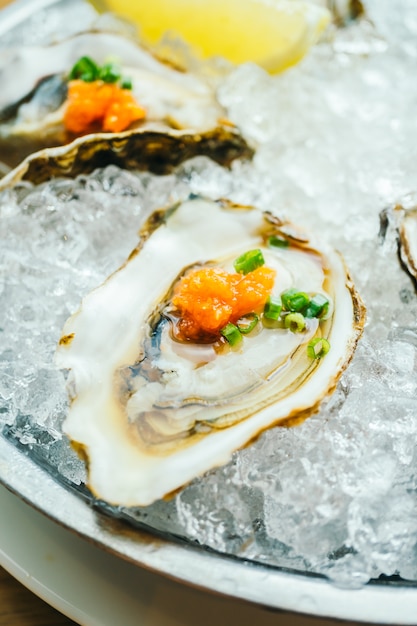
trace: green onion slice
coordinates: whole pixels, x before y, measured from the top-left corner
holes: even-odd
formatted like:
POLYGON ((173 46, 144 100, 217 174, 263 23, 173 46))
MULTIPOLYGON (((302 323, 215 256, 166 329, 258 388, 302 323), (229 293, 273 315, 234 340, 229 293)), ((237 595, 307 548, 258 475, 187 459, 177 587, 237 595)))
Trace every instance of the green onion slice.
POLYGON ((121 68, 116 62, 109 62, 99 67, 89 56, 83 56, 75 63, 68 76, 68 80, 79 79, 85 82, 92 82, 99 79, 106 83, 116 83, 120 80, 120 85, 122 89, 132 89, 132 81, 130 77, 122 76, 121 68))
POLYGON ((275 321, 279 319, 281 313, 282 307, 282 303, 281 298, 274 296, 269 296, 265 304, 264 309, 264 318, 275 321))
POLYGON ((103 80, 103 82, 108 83, 116 83, 121 77, 121 69, 119 65, 115 63, 105 63, 100 69, 99 72, 99 79, 103 80))
POLYGON ((120 81, 120 87, 123 89, 132 90, 133 87, 132 80, 130 77, 122 77, 120 81))
POLYGON ((221 335, 225 337, 225 338, 231 346, 237 345, 242 339, 241 331, 239 329, 236 325, 232 323, 228 323, 224 328, 220 330, 221 335))
POLYGON ((289 241, 283 237, 281 236, 273 235, 268 238, 268 245, 273 247, 286 248, 289 246, 289 241))
POLYGON ((309 318, 317 317, 321 317, 325 316, 328 312, 329 308, 329 301, 327 297, 319 293, 314 295, 311 299, 309 304, 305 312, 305 316, 309 318))
POLYGON ((282 302, 284 308, 288 311, 297 312, 301 312, 309 306, 310 302, 310 298, 306 292, 300 292, 295 289, 289 289, 281 294, 282 302))
POLYGON ((236 323, 238 330, 243 334, 247 334, 251 332, 255 328, 259 321, 259 317, 256 313, 252 312, 245 315, 240 318, 236 323))
POLYGON ((86 82, 91 82, 97 80, 99 76, 100 71, 97 65, 91 58, 87 56, 83 56, 75 63, 69 74, 69 80, 80 79, 86 82))
POLYGON ((234 262, 234 267, 237 273, 247 274, 252 271, 264 265, 265 261, 262 253, 260 249, 255 249, 246 252, 237 258, 234 262))
POLYGON ((330 349, 330 344, 325 338, 317 337, 310 341, 307 347, 307 354, 309 358, 316 359, 320 359, 324 357, 328 353, 330 349))
POLYGON ((301 313, 293 312, 285 316, 284 321, 285 328, 289 329, 293 332, 301 332, 305 329, 306 325, 305 318, 301 313))

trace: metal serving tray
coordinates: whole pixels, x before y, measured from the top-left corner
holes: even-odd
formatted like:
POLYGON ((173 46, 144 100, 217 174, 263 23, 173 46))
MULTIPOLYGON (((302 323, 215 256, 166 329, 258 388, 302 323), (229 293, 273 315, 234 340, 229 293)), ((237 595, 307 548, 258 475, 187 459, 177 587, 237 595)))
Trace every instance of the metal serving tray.
POLYGON ((358 621, 377 624, 415 624, 417 612, 417 591, 416 587, 389 583, 371 583, 358 590, 350 590, 339 588, 321 577, 292 572, 243 561, 148 533, 108 517, 90 506, 79 497, 58 484, 55 480, 5 439, 0 437, 0 481, 9 489, 50 518, 91 541, 98 546, 140 566, 152 570, 186 584, 212 592, 265 606, 274 609, 292 611, 309 615, 358 621))
MULTIPOLYGON (((230 557, 132 527, 121 521, 107 516, 61 484, 0 434, 0 483, 47 516, 68 529, 90 540, 98 546, 142 567, 152 570, 186 584, 274 609, 292 611, 309 615, 382 624, 415 624, 417 619, 417 587, 412 584, 390 582, 372 582, 357 590, 339 588, 322 577, 275 568, 230 557)), ((18 0, 0 12, 0 37, 13 35, 13 31, 35 16, 39 10, 47 8, 57 11, 74 4, 73 0, 18 0)))

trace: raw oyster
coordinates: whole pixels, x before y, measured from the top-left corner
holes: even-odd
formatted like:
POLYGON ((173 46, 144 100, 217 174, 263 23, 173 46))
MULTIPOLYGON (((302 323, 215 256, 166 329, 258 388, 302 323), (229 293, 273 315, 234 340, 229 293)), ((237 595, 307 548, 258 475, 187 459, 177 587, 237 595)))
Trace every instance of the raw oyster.
POLYGON ((76 136, 64 127, 64 115, 68 86, 68 75, 75 63, 83 56, 90 56, 99 64, 104 64, 109 58, 119 63, 125 76, 132 80, 132 92, 138 104, 146 110, 144 121, 137 122, 132 126, 159 129, 175 128, 197 132, 204 132, 224 123, 228 124, 225 111, 218 102, 213 87, 195 75, 185 72, 159 60, 134 40, 116 33, 106 32, 85 32, 48 46, 38 47, 31 46, 15 49, 7 49, 0 60, 0 82, 2 86, 0 94, 0 160, 13 167, 29 154, 43 148, 69 143, 76 136))
MULTIPOLYGON (((63 430, 87 461, 89 487, 96 496, 116 505, 146 505, 167 495, 208 470, 227 462, 234 451, 248 444, 264 430, 274 425, 295 423, 316 411, 324 398, 331 392, 351 357, 363 328, 365 311, 340 255, 328 246, 320 244, 294 226, 256 208, 195 197, 153 214, 142 227, 139 243, 124 265, 84 299, 80 309, 67 321, 55 356, 58 366, 72 371, 70 384, 71 404, 63 430), (266 308, 257 325, 235 345, 229 345, 223 334, 194 338, 177 336, 180 322, 172 299, 180 283, 196 271, 233 272, 233 261, 254 248, 263 258, 266 270, 274 275, 272 297, 291 288, 322 296, 330 305, 325 316, 305 317, 305 326, 296 330, 280 318, 266 319, 266 308), (314 344, 319 351, 310 353, 314 344)), ((216 309, 216 295, 203 310, 216 309)))

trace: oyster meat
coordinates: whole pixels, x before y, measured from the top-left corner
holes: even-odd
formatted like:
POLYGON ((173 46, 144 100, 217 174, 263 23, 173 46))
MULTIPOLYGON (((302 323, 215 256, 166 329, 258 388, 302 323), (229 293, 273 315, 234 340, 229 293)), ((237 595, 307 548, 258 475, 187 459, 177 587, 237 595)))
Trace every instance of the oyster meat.
POLYGON ((2 86, 0 97, 0 160, 13 167, 29 154, 42 148, 65 144, 74 139, 74 133, 67 130, 64 123, 64 116, 67 105, 68 76, 75 63, 84 56, 90 57, 101 66, 111 59, 119 64, 123 75, 131 79, 132 93, 136 101, 145 111, 144 119, 132 124, 133 127, 161 129, 185 129, 195 132, 203 132, 227 122, 225 111, 217 101, 214 89, 205 81, 196 75, 182 71, 158 59, 134 40, 117 33, 93 31, 78 34, 53 44, 45 46, 30 46, 4 50, 0 62, 0 82, 2 86))
POLYGON ((294 226, 256 208, 190 196, 188 200, 153 214, 142 227, 139 244, 124 265, 84 299, 79 310, 67 321, 55 356, 59 367, 71 370, 69 386, 72 401, 63 429, 78 450, 87 460, 89 487, 96 496, 116 505, 147 505, 171 493, 208 470, 226 463, 234 451, 249 444, 264 430, 275 425, 296 423, 314 412, 333 389, 353 353, 364 324, 365 310, 340 255, 330 247, 318 242, 294 226), (265 304, 244 303, 231 321, 218 322, 226 297, 205 281, 214 274, 219 284, 230 279, 245 300, 258 288, 254 275, 270 280, 265 304), (184 289, 192 283, 191 308, 198 302, 199 313, 221 325, 220 330, 208 325, 195 328, 195 321, 180 303, 184 289), (287 304, 288 293, 307 300, 299 306, 287 304), (254 255, 259 263, 254 269, 246 264, 254 255), (317 298, 322 304, 315 313, 310 310, 317 298))

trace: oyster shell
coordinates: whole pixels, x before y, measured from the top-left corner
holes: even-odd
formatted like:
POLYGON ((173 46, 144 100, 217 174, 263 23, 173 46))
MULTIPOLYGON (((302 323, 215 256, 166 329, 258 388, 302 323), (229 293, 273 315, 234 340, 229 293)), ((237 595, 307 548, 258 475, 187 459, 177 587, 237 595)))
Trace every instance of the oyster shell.
POLYGON ((363 3, 359 0, 327 0, 326 5, 330 10, 333 16, 333 18, 336 24, 341 25, 355 19, 360 17, 365 14, 363 3))
POLYGON ((178 489, 204 472, 227 462, 234 451, 248 444, 264 430, 274 425, 294 423, 315 412, 326 395, 331 392, 352 355, 364 324, 365 310, 340 255, 331 248, 316 241, 295 227, 255 208, 232 205, 228 202, 192 197, 186 201, 153 214, 143 226, 139 243, 124 265, 83 300, 80 310, 67 321, 56 354, 58 366, 72 371, 71 391, 72 403, 63 430, 88 461, 88 485, 95 495, 113 504, 146 505, 178 489), (262 250, 267 266, 277 272, 272 292, 278 294, 291 287, 314 293, 324 293, 333 304, 327 317, 310 319, 302 332, 293 332, 278 322, 263 321, 234 348, 221 339, 181 340, 173 333, 172 294, 178 280, 195 267, 218 266, 230 272, 234 258, 253 247, 262 250), (322 337, 330 342, 330 350, 323 359, 310 358, 306 347, 312 337, 322 337), (271 236, 277 237, 284 247, 270 246, 271 236))
POLYGON ((179 129, 200 132, 211 130, 226 120, 226 112, 218 102, 213 87, 195 75, 180 70, 158 59, 132 39, 116 33, 106 32, 85 32, 47 46, 30 46, 4 52, 0 64, 0 160, 13 167, 29 154, 40 149, 69 143, 76 136, 66 131, 63 122, 67 89, 67 76, 76 61, 83 56, 90 56, 99 64, 103 64, 110 57, 117 60, 126 76, 132 79, 132 91, 138 103, 146 109, 145 122, 138 122, 135 126, 157 129, 179 129))
POLYGON ((415 281, 417 281, 417 207, 410 208, 396 207, 395 210, 398 224, 399 242, 399 250, 400 258, 405 268, 415 281))
POLYGON ((185 160, 201 155, 209 157, 221 165, 228 166, 237 158, 251 159, 254 153, 240 134, 229 128, 220 126, 212 130, 202 133, 176 130, 162 131, 140 129, 114 134, 99 133, 77 138, 70 144, 53 148, 47 148, 28 156, 22 163, 7 174, 0 180, 0 190, 22 181, 38 184, 61 176, 72 177, 93 172, 96 168, 114 164, 129 170, 137 169, 160 174, 168 173, 185 160))

